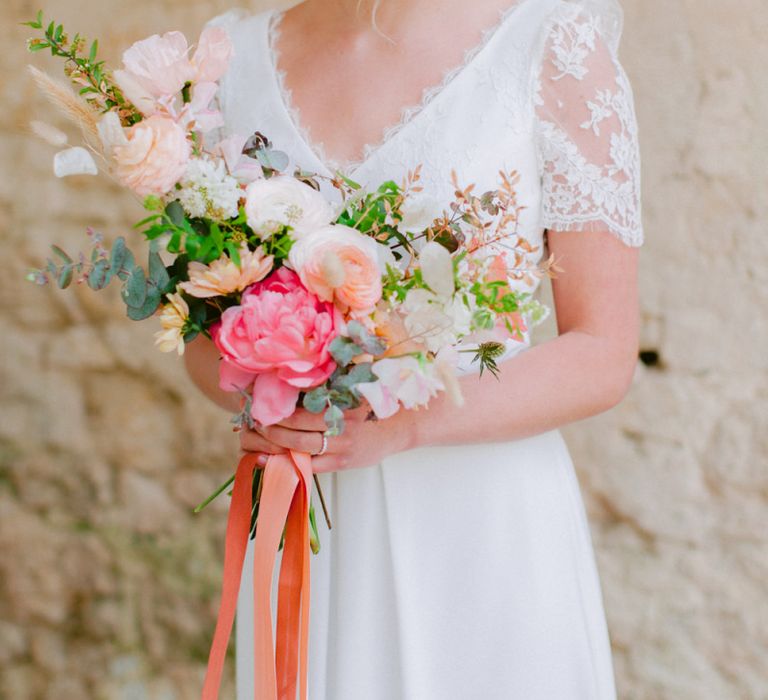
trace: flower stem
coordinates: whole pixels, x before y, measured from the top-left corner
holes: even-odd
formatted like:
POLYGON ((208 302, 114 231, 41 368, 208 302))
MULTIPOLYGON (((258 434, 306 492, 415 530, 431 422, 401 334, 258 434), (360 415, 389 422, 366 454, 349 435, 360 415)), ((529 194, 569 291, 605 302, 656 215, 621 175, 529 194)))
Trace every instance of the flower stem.
POLYGON ((197 505, 194 509, 193 513, 198 513, 201 511, 223 492, 234 482, 235 477, 233 474, 227 481, 220 486, 220 487, 201 503, 197 505))

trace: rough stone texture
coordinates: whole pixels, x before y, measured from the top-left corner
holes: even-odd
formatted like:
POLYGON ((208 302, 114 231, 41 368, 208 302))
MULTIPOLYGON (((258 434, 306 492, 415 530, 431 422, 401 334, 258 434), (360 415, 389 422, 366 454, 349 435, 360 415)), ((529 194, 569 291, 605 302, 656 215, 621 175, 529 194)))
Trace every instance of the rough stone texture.
MULTIPOLYGON (((768 93, 761 68, 768 63, 768 6, 761 0, 726 3, 714 0, 627 0, 623 60, 634 85, 642 135, 647 243, 642 252, 643 349, 657 351, 661 362, 653 368, 639 364, 634 388, 615 410, 565 429, 590 515, 614 649, 620 697, 627 700, 768 699, 768 609, 766 605, 768 489, 768 249, 765 156, 768 151, 768 93)), ((7 0, 0 11, 3 43, 0 124, 0 228, 5 269, 0 281, 1 349, 0 485, 0 696, 15 700, 58 698, 194 698, 198 693, 217 603, 225 502, 196 517, 190 508, 226 477, 237 451, 224 414, 199 399, 175 359, 151 348, 152 326, 125 321, 117 294, 62 293, 25 286, 20 279, 56 239, 78 247, 86 223, 113 237, 126 230, 142 212, 130 196, 95 178, 56 181, 50 171, 51 150, 31 137, 25 124, 47 109, 23 75, 25 29, 17 26, 38 8, 26 0, 7 0)), ((115 1, 46 0, 41 7, 89 35, 99 35, 114 59, 120 47, 150 32, 178 28, 191 33, 228 4, 220 0, 115 1)), ((37 65, 55 65, 41 55, 37 65)), ((222 697, 232 697, 231 679, 222 697)))

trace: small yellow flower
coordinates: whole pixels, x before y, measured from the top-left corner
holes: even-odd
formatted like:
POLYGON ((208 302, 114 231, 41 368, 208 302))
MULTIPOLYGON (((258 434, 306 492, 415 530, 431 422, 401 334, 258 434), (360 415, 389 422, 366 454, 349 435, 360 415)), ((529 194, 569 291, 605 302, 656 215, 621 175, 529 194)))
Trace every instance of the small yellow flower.
POLYGON ((265 256, 261 247, 253 251, 249 250, 246 243, 242 243, 240 250, 240 267, 229 256, 223 256, 209 265, 193 261, 188 265, 189 281, 179 284, 181 289, 192 296, 199 298, 207 298, 226 295, 239 291, 263 279, 271 272, 273 265, 273 256, 269 255, 265 256))
POLYGON ((184 336, 184 328, 189 315, 189 307, 180 294, 174 293, 167 296, 168 303, 163 306, 160 313, 160 319, 162 330, 155 334, 156 344, 162 352, 171 352, 176 351, 179 355, 183 355, 185 347, 184 336))

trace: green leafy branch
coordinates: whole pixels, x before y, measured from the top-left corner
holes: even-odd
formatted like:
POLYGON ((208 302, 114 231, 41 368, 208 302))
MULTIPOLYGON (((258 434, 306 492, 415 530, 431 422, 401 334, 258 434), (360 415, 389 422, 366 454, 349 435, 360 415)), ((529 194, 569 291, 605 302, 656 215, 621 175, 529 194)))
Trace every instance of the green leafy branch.
POLYGON ((147 272, 135 262, 134 254, 127 248, 124 237, 118 238, 110 251, 103 246, 101 235, 88 231, 94 243, 89 257, 81 253, 75 259, 57 245, 52 245, 53 257, 48 259, 45 268, 31 271, 27 276, 27 280, 43 285, 54 282, 62 289, 68 288, 75 280, 79 283, 85 282, 94 291, 104 290, 116 277, 123 282, 121 296, 126 306, 128 317, 134 320, 142 320, 154 314, 161 303, 164 295, 172 289, 170 276, 159 255, 154 249, 149 251, 147 272))
POLYGON ((326 435, 331 436, 342 434, 344 428, 344 411, 360 407, 360 396, 356 389, 356 385, 375 381, 371 362, 353 363, 354 359, 364 354, 375 356, 381 355, 386 348, 382 339, 372 334, 359 321, 351 321, 347 328, 347 336, 337 336, 329 346, 329 351, 337 364, 337 368, 325 384, 304 394, 302 404, 309 411, 316 414, 323 413, 327 428, 326 435))
POLYGON ((103 113, 116 108, 124 125, 129 126, 143 119, 136 108, 127 101, 120 90, 114 83, 109 72, 105 67, 105 61, 98 59, 98 41, 94 40, 88 48, 86 39, 77 34, 70 40, 62 25, 52 21, 44 27, 43 11, 38 11, 36 19, 22 24, 43 31, 43 38, 29 38, 27 45, 30 52, 50 50, 52 56, 66 59, 65 72, 72 82, 79 87, 79 94, 90 102, 95 104, 103 113))

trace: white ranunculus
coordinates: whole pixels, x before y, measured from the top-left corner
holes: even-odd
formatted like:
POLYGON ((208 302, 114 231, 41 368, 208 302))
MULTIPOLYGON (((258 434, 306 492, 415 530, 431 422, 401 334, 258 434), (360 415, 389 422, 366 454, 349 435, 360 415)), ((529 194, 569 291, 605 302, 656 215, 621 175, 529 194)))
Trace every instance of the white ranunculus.
POLYGON ((412 233, 420 233, 429 227, 433 222, 437 218, 441 215, 442 211, 440 203, 436 198, 426 194, 407 196, 401 207, 402 220, 398 226, 401 230, 412 233))
POLYGON ((269 179, 257 180, 251 183, 246 190, 246 203, 245 207, 248 225, 262 238, 274 235, 284 226, 291 226, 291 236, 297 241, 313 231, 329 224, 333 219, 333 209, 324 196, 313 188, 291 176, 277 176, 269 179))
POLYGON ((447 297, 453 295, 455 288, 453 265, 451 255, 445 247, 433 241, 429 241, 419 253, 418 260, 424 281, 438 296, 447 297))

